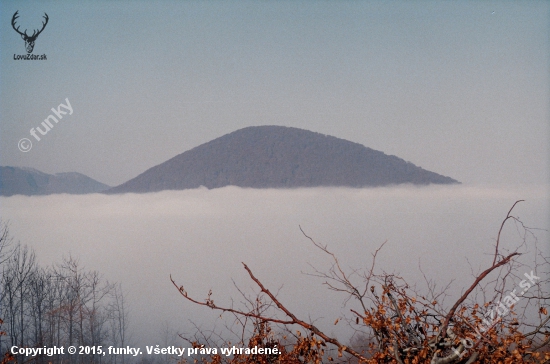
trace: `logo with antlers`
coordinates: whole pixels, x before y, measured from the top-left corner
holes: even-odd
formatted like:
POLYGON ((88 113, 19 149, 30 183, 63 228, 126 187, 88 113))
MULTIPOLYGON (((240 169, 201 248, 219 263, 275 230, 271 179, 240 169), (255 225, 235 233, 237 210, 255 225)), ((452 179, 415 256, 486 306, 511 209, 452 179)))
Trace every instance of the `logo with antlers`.
POLYGON ((19 16, 17 10, 13 15, 11 23, 14 30, 21 35, 22 39, 25 41, 25 45, 27 53, 32 53, 35 43, 37 36, 43 31, 47 24, 49 19, 48 14, 47 16, 46 12, 44 16, 45 22, 42 23, 42 29, 38 30, 34 30, 32 35, 28 36, 26 28, 24 33, 19 30, 19 26, 16 27, 16 20, 19 16))

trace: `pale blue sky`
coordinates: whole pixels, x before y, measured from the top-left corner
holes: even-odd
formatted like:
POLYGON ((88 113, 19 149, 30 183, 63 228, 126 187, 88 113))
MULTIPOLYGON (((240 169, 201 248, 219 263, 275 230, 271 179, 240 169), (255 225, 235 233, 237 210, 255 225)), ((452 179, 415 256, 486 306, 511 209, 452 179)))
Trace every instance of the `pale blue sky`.
POLYGON ((0 109, 0 165, 30 166, 48 173, 78 171, 108 184, 117 185, 178 154, 214 138, 246 126, 272 124, 297 127, 341 137, 402 158, 420 166, 470 184, 548 184, 550 177, 549 67, 550 3, 542 1, 450 1, 355 1, 90 1, 58 2, 2 1, 0 8, 0 109), (24 42, 9 24, 16 9, 22 28, 39 28, 44 11, 50 16, 48 25, 36 41, 34 54, 47 54, 47 61, 15 61, 12 56, 25 53, 24 42), (75 112, 67 116, 38 142, 28 134, 68 97, 75 112), (21 153, 16 143, 25 136, 34 142, 31 152, 21 153))

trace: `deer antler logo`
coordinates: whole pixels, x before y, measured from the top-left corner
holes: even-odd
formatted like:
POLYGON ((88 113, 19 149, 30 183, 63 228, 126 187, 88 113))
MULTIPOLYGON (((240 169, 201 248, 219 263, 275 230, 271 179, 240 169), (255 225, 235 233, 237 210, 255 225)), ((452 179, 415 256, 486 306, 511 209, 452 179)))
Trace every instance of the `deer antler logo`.
POLYGON ((34 30, 33 34, 30 37, 27 33, 27 30, 24 32, 19 31, 19 26, 16 27, 16 20, 19 16, 17 10, 13 16, 11 21, 13 29, 20 34, 22 38, 25 42, 25 45, 27 53, 32 53, 34 47, 35 41, 39 34, 43 31, 47 24, 49 19, 48 15, 45 13, 44 17, 46 21, 42 23, 42 29, 38 30, 34 30))

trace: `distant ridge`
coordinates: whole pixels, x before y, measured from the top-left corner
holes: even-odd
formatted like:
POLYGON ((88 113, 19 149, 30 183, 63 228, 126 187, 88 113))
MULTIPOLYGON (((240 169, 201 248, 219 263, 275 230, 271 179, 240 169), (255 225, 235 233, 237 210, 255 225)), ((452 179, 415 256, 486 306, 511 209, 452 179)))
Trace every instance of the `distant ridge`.
POLYGON ((60 173, 53 175, 44 173, 32 168, 20 167, 0 166, 0 196, 27 195, 44 195, 65 193, 72 194, 83 194, 101 192, 111 187, 82 174, 74 172, 60 173))
POLYGON ((331 136, 296 128, 279 126, 255 126, 238 130, 196 147, 148 170, 136 177, 104 192, 113 194, 130 192, 142 193, 166 190, 177 190, 197 188, 203 186, 211 189, 230 185, 255 188, 283 188, 333 186, 362 187, 369 186, 382 186, 408 183, 420 185, 433 184, 453 184, 459 182, 449 177, 425 170, 395 156, 388 155, 353 142, 331 136))

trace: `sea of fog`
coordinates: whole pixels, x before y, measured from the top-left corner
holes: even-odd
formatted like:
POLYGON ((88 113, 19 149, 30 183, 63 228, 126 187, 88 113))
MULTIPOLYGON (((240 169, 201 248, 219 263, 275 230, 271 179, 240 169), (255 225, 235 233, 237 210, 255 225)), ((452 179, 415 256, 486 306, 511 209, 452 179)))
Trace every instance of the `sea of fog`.
MULTIPOLYGON (((456 186, 402 187, 354 189, 342 188, 322 188, 279 190, 263 190, 229 187, 211 190, 166 191, 152 194, 17 196, 0 199, 0 218, 8 222, 12 237, 35 250, 41 265, 52 264, 71 254, 87 269, 100 271, 107 280, 121 283, 130 303, 130 317, 134 344, 155 345, 168 333, 193 333, 195 324, 205 330, 223 327, 224 319, 210 309, 194 305, 182 298, 169 280, 170 275, 193 296, 203 300, 211 288, 215 304, 240 307, 242 299, 234 284, 246 293, 253 294, 257 289, 243 268, 242 262, 295 313, 303 319, 314 321, 316 326, 345 340, 346 330, 333 325, 334 320, 354 307, 352 303, 344 304, 346 296, 328 290, 321 279, 305 274, 329 269, 332 262, 301 233, 299 226, 311 237, 334 252, 346 270, 370 267, 373 252, 387 241, 377 258, 377 272, 397 272, 410 283, 423 287, 421 268, 425 275, 443 285, 453 280, 452 291, 456 294, 472 280, 472 273, 489 266, 500 224, 515 200, 524 199, 513 211, 527 226, 548 229, 550 218, 549 186, 505 187, 460 185, 456 186)), ((512 249, 522 240, 517 228, 511 223, 502 236, 502 249, 512 249)), ((540 245, 550 257, 550 240, 547 231, 535 230, 540 245)), ((520 259, 529 267, 529 247, 520 259)))

